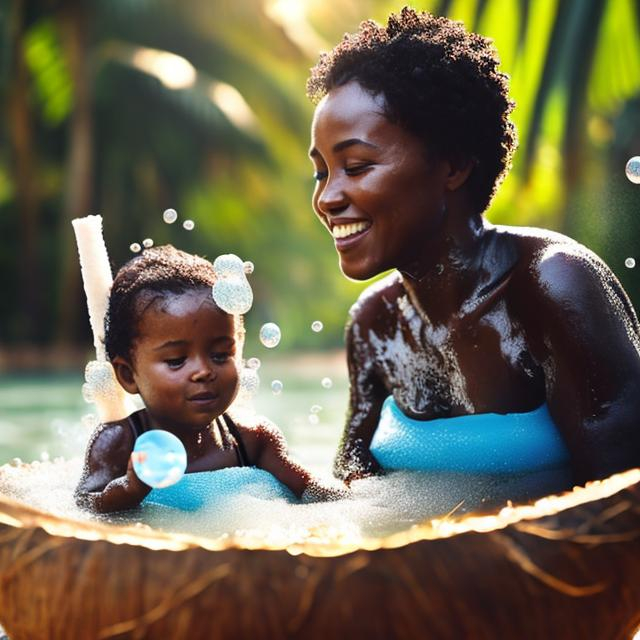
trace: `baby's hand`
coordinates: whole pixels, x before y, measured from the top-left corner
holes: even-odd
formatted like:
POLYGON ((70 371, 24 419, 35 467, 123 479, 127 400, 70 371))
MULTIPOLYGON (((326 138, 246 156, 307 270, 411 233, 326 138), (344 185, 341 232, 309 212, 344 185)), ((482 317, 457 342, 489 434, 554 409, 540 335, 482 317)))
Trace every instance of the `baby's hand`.
POLYGON ((147 452, 132 451, 128 461, 126 477, 127 491, 133 495, 138 494, 142 495, 141 500, 149 493, 150 487, 139 478, 135 472, 133 465, 134 462, 140 463, 144 463, 147 457, 147 452))
POLYGON ((311 480, 305 489, 301 497, 301 501, 305 503, 328 501, 335 501, 348 498, 351 496, 351 491, 346 487, 338 487, 325 485, 316 480, 311 480))

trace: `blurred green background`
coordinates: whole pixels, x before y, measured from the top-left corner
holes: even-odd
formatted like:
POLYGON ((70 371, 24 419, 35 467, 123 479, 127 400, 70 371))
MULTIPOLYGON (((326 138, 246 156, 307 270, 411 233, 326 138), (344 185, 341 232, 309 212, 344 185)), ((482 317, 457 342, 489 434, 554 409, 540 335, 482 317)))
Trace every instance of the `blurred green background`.
MULTIPOLYGON (((306 156, 312 107, 304 95, 305 79, 318 54, 368 17, 381 21, 403 4, 384 0, 12 0, 0 4, 0 85, 3 116, 0 122, 0 264, 3 294, 0 298, 0 370, 8 372, 23 368, 76 367, 90 352, 91 341, 70 219, 92 213, 103 215, 107 245, 115 269, 131 256, 129 245, 147 238, 211 257, 231 251, 256 264, 252 280, 256 301, 247 321, 250 351, 262 322, 275 321, 283 328, 282 352, 340 348, 346 312, 364 284, 350 282, 340 274, 332 241, 315 220, 310 205, 313 172, 306 156), (179 222, 169 226, 162 221, 163 209, 176 208, 179 222), (322 333, 310 331, 313 319, 325 323, 322 333), (180 226, 186 218, 196 222, 193 232, 180 226)), ((624 268, 625 257, 640 259, 640 186, 628 182, 623 169, 629 157, 640 154, 640 2, 636 0, 436 0, 415 2, 413 6, 464 21, 467 27, 493 38, 511 79, 520 144, 513 169, 487 215, 494 222, 549 227, 570 234, 604 257, 639 306, 640 286, 636 269, 624 268)))

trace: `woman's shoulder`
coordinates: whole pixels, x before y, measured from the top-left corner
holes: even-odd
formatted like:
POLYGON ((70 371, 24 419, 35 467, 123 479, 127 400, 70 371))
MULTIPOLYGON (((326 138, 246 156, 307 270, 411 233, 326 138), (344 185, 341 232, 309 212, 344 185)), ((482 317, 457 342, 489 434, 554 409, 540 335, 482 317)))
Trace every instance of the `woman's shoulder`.
POLYGON ((605 304, 609 306, 615 300, 619 301, 627 314, 634 315, 627 297, 619 281, 609 266, 594 252, 582 244, 563 234, 549 230, 526 227, 504 227, 496 227, 496 231, 509 237, 517 246, 519 258, 511 294, 528 298, 530 304, 541 304, 559 307, 566 311, 574 310, 578 312, 588 311, 595 304, 605 304))
POLYGON ((391 311, 395 307, 397 299, 404 293, 401 277, 397 271, 393 271, 370 285, 364 289, 350 309, 349 313, 350 323, 354 322, 371 324, 374 319, 380 317, 391 311))

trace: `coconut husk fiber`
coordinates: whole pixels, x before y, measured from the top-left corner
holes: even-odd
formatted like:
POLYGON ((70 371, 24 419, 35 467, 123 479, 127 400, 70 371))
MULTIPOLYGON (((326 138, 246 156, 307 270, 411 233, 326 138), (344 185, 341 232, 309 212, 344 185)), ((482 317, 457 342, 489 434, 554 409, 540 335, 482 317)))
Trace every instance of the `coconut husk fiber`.
POLYGON ((356 547, 329 540, 311 540, 286 548, 260 548, 260 541, 204 540, 139 528, 66 520, 0 496, 0 621, 12 640, 172 639, 263 638, 323 639, 344 638, 519 639, 629 639, 640 622, 640 470, 633 470, 560 496, 487 514, 437 519, 384 539, 366 540, 356 547))

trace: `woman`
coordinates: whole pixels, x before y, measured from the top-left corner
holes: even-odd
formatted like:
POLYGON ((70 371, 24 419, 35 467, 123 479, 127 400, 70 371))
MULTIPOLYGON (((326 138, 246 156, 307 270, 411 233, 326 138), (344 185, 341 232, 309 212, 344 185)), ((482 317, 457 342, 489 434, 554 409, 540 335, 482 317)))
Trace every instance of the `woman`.
POLYGON ((374 473, 382 467, 408 467, 445 469, 449 458, 451 470, 496 470, 492 457, 501 458, 499 471, 523 471, 566 464, 577 484, 640 464, 640 331, 633 308, 615 276, 597 256, 571 239, 547 230, 492 225, 482 216, 510 164, 516 143, 506 76, 498 70, 498 56, 487 39, 465 31, 461 24, 405 8, 382 28, 370 21, 321 57, 308 82, 308 93, 316 103, 310 155, 316 169, 313 209, 333 236, 343 274, 362 281, 394 268, 391 273, 365 290, 351 311, 346 334, 350 380, 350 412, 334 469, 346 481, 374 473), (507 429, 465 446, 466 427, 476 432, 479 425, 498 424, 507 429), (443 433, 454 441, 454 448, 437 444, 439 462, 432 467, 427 450, 443 433), (412 427, 414 442, 403 442, 402 429, 377 436, 391 423, 412 427), (469 467, 458 463, 461 451, 470 459, 469 467), (530 459, 507 468, 518 456, 530 459))

